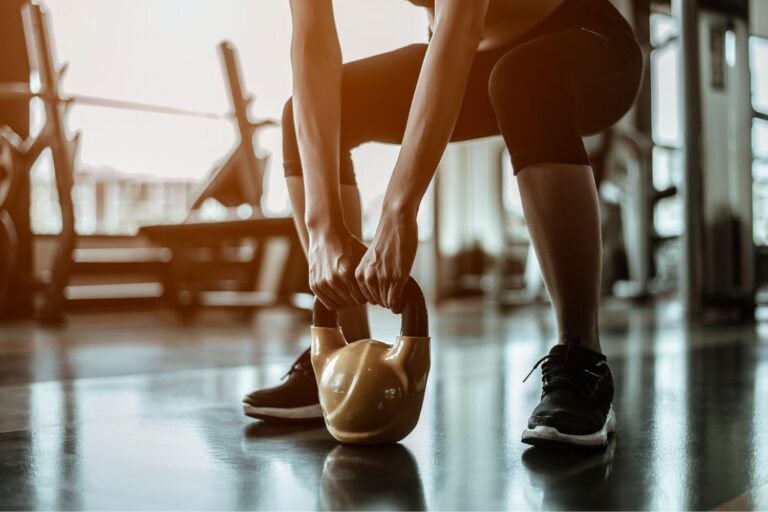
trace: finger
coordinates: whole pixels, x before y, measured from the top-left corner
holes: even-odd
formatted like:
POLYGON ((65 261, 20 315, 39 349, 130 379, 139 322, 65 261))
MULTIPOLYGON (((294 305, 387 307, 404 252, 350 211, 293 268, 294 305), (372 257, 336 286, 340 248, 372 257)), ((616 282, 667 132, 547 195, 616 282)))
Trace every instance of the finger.
POLYGON ((340 288, 343 288, 343 293, 349 305, 350 306, 366 303, 366 300, 362 293, 355 277, 356 269, 344 267, 342 272, 338 276, 339 284, 340 288))
POLYGON ((379 295, 379 291, 377 276, 369 270, 366 272, 365 283, 367 289, 371 304, 381 305, 381 301, 379 295))
POLYGON ((335 285, 335 289, 339 296, 343 308, 347 308, 358 304, 358 301, 355 290, 344 280, 340 278, 335 285))
POLYGON ((318 284, 316 294, 323 304, 329 309, 333 311, 337 311, 343 307, 343 301, 330 282, 324 281, 318 284))
POLYGON ((379 304, 388 309, 390 309, 390 304, 388 300, 389 294, 389 290, 392 284, 391 280, 387 279, 380 279, 378 287, 378 295, 380 300, 379 304))
POLYGON ((374 291, 374 287, 372 287, 370 282, 365 277, 362 284, 360 287, 361 291, 366 298, 366 301, 371 304, 376 304, 377 300, 374 291))
POLYGON ((380 303, 378 295, 378 279, 376 273, 370 267, 366 267, 363 273, 363 277, 362 286, 365 290, 365 294, 371 304, 379 305, 380 303))
POLYGON ((368 302, 372 304, 376 302, 373 294, 368 284, 367 279, 366 266, 361 263, 356 270, 355 275, 358 286, 366 302, 368 302))
POLYGON ((402 312, 403 304, 403 295, 405 286, 407 279, 401 279, 394 286, 390 288, 390 294, 388 300, 391 306, 391 309, 394 313, 399 314, 402 312))
POLYGON ((326 309, 330 311, 337 311, 337 307, 335 303, 322 294, 318 293, 315 293, 315 296, 326 309))
POLYGON ((332 286, 337 298, 337 302, 339 303, 342 309, 352 306, 356 304, 355 294, 349 287, 346 277, 342 275, 336 275, 332 282, 332 286))
POLYGON ((326 279, 314 277, 310 279, 310 288, 312 292, 327 310, 336 310, 338 306, 332 293, 329 294, 326 279))
POLYGON ((363 304, 367 302, 366 298, 363 294, 357 281, 354 276, 347 276, 346 285, 352 298, 354 299, 355 304, 363 304))

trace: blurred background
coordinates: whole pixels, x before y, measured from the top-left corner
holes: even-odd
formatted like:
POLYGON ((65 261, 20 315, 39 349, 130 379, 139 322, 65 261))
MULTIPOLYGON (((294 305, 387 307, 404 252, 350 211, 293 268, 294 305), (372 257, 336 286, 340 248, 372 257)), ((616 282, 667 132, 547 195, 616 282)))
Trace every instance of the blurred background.
MULTIPOLYGON (((288 216, 291 211, 282 174, 281 133, 275 122, 292 87, 289 61, 290 15, 287 2, 226 0, 216 2, 84 0, 3 1, 0 124, 7 126, 2 139, 3 266, 0 303, 2 320, 36 319, 52 326, 79 312, 169 308, 188 321, 210 308, 229 309, 245 319, 258 309, 276 306, 305 310, 308 303, 305 269, 288 216), (62 63, 69 64, 63 76, 56 73, 62 63), (37 21, 32 5, 43 9, 37 21)), ((604 295, 630 301, 671 300, 688 318, 753 318, 768 274, 768 44, 767 12, 761 1, 713 0, 690 3, 698 21, 688 23, 675 1, 619 0, 615 2, 634 26, 647 58, 646 78, 635 108, 612 130, 587 141, 602 196, 605 248, 604 295)), ((419 215, 421 246, 414 272, 433 303, 468 298, 502 308, 546 301, 502 140, 494 138, 449 146, 419 215)), ((334 3, 345 62, 427 39, 426 14, 406 2, 375 0, 341 0, 334 3)), ((373 235, 398 147, 368 143, 353 152, 365 215, 364 234, 373 235)))
MULTIPOLYGON (((369 453, 338 447, 322 426, 278 429, 242 416, 241 396, 278 383, 309 343, 311 295, 284 185, 279 120, 291 89, 289 8, 286 0, 0 0, 0 405, 0 509, 443 509, 710 510, 740 495, 730 509, 768 509, 768 342, 768 2, 764 0, 612 0, 634 27, 646 60, 646 75, 634 108, 611 130, 586 140, 599 190, 605 257, 600 329, 601 344, 615 374, 619 440, 600 453, 539 455, 517 441, 541 393, 537 374, 524 385, 522 378, 557 339, 557 330, 530 242, 508 156, 500 137, 449 145, 418 215, 420 244, 413 272, 428 297, 433 362, 420 424, 400 446, 369 453)), ((427 15, 404 0, 333 0, 344 59, 348 61, 428 39, 427 15)), ((364 236, 373 235, 398 147, 367 143, 353 152, 364 211, 364 236)), ((372 336, 391 342, 400 319, 373 307, 372 336)))

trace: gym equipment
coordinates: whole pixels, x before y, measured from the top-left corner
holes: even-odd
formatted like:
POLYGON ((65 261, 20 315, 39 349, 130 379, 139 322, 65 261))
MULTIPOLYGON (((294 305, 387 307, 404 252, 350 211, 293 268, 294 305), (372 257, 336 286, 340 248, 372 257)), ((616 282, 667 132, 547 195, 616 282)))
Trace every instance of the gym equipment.
POLYGON ((622 245, 629 279, 613 281, 611 291, 618 297, 642 300, 648 298, 659 289, 653 262, 660 245, 671 240, 675 237, 662 237, 657 233, 653 224, 654 209, 659 201, 677 195, 677 187, 672 186, 657 191, 652 182, 652 163, 649 157, 652 153, 652 142, 638 130, 625 126, 612 129, 609 133, 609 142, 605 153, 603 179, 599 185, 600 198, 604 205, 612 205, 619 210, 620 233, 607 232, 604 225, 604 246, 622 245))
POLYGON ((234 119, 237 127, 238 143, 222 165, 214 169, 207 183, 200 191, 192 206, 192 210, 198 209, 207 198, 214 197, 225 206, 237 206, 247 202, 254 210, 256 216, 262 216, 261 201, 263 193, 263 178, 267 160, 257 155, 254 139, 263 128, 277 125, 275 121, 267 119, 256 122, 251 121, 248 111, 255 98, 246 92, 242 79, 237 51, 231 42, 224 41, 219 44, 219 51, 223 65, 234 119))
MULTIPOLYGON (((59 85, 67 65, 55 70, 47 14, 40 5, 27 1, 22 6, 24 26, 32 68, 38 70, 41 86, 34 92, 26 82, 0 82, 0 98, 26 99, 39 98, 46 108, 45 126, 37 137, 22 140, 6 129, 0 135, 0 192, 0 212, 5 212, 11 175, 22 175, 28 172, 43 150, 51 148, 63 225, 40 319, 43 324, 55 325, 63 322, 63 306, 74 302, 91 305, 95 302, 121 303, 147 299, 148 303, 159 298, 153 289, 123 292, 123 287, 108 285, 71 286, 71 277, 77 273, 91 278, 95 275, 112 276, 117 268, 122 275, 159 269, 165 285, 162 294, 176 306, 181 302, 172 294, 180 288, 172 279, 187 258, 180 237, 206 234, 211 240, 213 251, 219 251, 222 244, 249 238, 260 242, 253 257, 247 261, 241 258, 231 263, 244 269, 239 290, 247 293, 255 281, 256 268, 262 258, 261 242, 271 237, 287 237, 291 243, 277 296, 282 297, 288 290, 303 291, 301 284, 302 272, 297 270, 303 261, 291 219, 264 219, 260 208, 267 157, 258 151, 257 136, 260 130, 277 124, 271 119, 252 121, 248 111, 255 97, 246 91, 242 80, 236 48, 226 40, 218 46, 230 98, 231 113, 219 114, 106 98, 74 94, 63 97, 59 92, 59 85), (147 256, 145 249, 138 260, 130 250, 76 249, 74 213, 71 195, 75 168, 74 163, 79 135, 67 140, 64 120, 69 107, 75 104, 235 121, 239 138, 234 148, 220 165, 215 166, 198 193, 186 222, 176 225, 178 233, 172 233, 174 226, 148 227, 142 234, 157 242, 172 240, 174 253, 170 260, 159 251, 160 257, 147 256), (196 211, 210 197, 227 206, 251 205, 252 218, 241 221, 230 221, 220 230, 196 221, 196 211)), ((0 213, 0 246, 4 266, 0 274, 0 294, 6 286, 15 258, 15 227, 7 215, 0 213)), ((246 306, 275 304, 262 297, 231 297, 211 299, 218 305, 246 306)), ((191 242, 198 247, 207 240, 192 237, 191 242)), ((198 269, 198 275, 210 275, 198 269)), ((300 300, 302 309, 310 309, 300 300)))
POLYGON ((672 11, 679 22, 680 59, 679 64, 682 141, 682 191, 684 215, 684 228, 682 236, 681 296, 688 319, 695 321, 754 319, 756 278, 755 251, 753 238, 751 126, 754 113, 751 101, 751 81, 749 59, 749 8, 746 0, 696 2, 692 0, 672 0, 672 11))
POLYGON ((307 285, 306 263, 292 218, 264 218, 260 206, 263 190, 263 179, 267 158, 259 155, 254 139, 260 129, 276 124, 271 120, 251 121, 248 112, 253 97, 244 91, 237 51, 230 42, 224 41, 218 46, 228 86, 230 102, 238 128, 239 138, 237 145, 221 166, 215 168, 193 202, 191 211, 185 222, 141 227, 139 234, 148 238, 155 244, 169 249, 171 256, 163 284, 163 297, 186 319, 199 307, 236 308, 246 313, 242 318, 247 320, 247 312, 260 308, 282 305, 306 311, 312 306, 307 285), (264 268, 265 245, 277 239, 287 241, 289 246, 281 272, 278 288, 275 293, 252 291, 259 271, 264 268), (235 207, 245 203, 251 206, 253 212, 250 218, 201 223, 196 214, 203 202, 212 197, 224 206, 235 207), (256 244, 250 257, 242 258, 240 249, 247 240, 256 244), (221 285, 224 281, 236 282, 236 290, 211 290, 211 285, 221 285))
POLYGON ((20 178, 18 171, 20 167, 14 162, 18 157, 18 153, 14 149, 20 142, 14 132, 3 126, 0 130, 0 312, 6 312, 6 303, 9 298, 9 288, 11 279, 15 272, 18 259, 18 239, 15 225, 9 211, 10 202, 16 195, 20 178))
POLYGON ((427 510, 422 482, 416 460, 411 452, 401 444, 381 446, 366 446, 338 445, 326 456, 319 485, 319 508, 323 510, 427 510))
POLYGON ((353 444, 376 444, 397 442, 409 434, 418 422, 430 367, 430 354, 427 312, 423 294, 415 281, 411 277, 404 290, 401 332, 393 346, 376 340, 368 339, 347 343, 337 321, 336 313, 325 308, 319 300, 315 300, 311 333, 311 358, 317 381, 321 406, 326 426, 333 437, 342 442, 353 444))
MULTIPOLYGON (((45 300, 40 316, 41 322, 54 325, 61 322, 61 310, 64 299, 64 290, 69 279, 72 255, 76 239, 74 213, 71 195, 73 184, 74 167, 79 139, 79 133, 72 138, 67 137, 63 121, 69 104, 59 96, 59 83, 66 70, 66 65, 56 69, 52 55, 46 16, 40 5, 27 3, 22 6, 24 29, 27 36, 28 52, 32 67, 38 72, 40 80, 40 95, 45 98, 45 124, 37 136, 22 140, 6 130, 3 136, 4 152, 11 155, 5 159, 5 168, 14 167, 8 173, 12 175, 28 171, 44 150, 50 148, 52 154, 62 221, 62 229, 58 239, 57 253, 45 294, 45 300)), ((6 236, 11 230, 5 217, 4 222, 6 236)))
MULTIPOLYGON (((0 98, 0 131, 8 133, 0 135, 3 139, 0 160, 0 210, 0 216, 4 217, 0 245, 0 320, 5 321, 26 319, 32 316, 34 293, 30 284, 33 266, 32 237, 29 228, 31 199, 29 195, 30 177, 24 173, 18 172, 10 149, 5 142, 5 134, 15 138, 25 138, 29 135, 30 114, 29 101, 0 98), (12 241, 6 237, 12 232, 14 236, 12 241), (11 182, 14 190, 9 193, 11 182)), ((30 79, 30 67, 26 44, 21 6, 25 0, 7 0, 0 3, 0 81, 24 81, 30 79)))
POLYGON ((246 321, 250 312, 264 307, 284 306, 307 312, 312 303, 308 288, 307 265, 292 218, 252 218, 226 221, 202 222, 189 221, 184 223, 141 227, 139 234, 146 237, 156 245, 164 248, 171 254, 162 279, 162 298, 186 321, 200 307, 213 307, 237 310, 245 314, 240 317, 246 321), (275 274, 280 273, 275 292, 252 291, 260 272, 264 273, 267 245, 280 239, 288 245, 281 268, 267 267, 275 274), (251 251, 241 251, 248 242, 255 244, 251 251))

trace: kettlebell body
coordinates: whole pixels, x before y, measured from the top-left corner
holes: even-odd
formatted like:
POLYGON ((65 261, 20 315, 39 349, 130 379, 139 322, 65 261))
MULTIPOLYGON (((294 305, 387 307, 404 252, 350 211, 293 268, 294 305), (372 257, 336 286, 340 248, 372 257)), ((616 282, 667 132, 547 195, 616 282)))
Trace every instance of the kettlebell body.
MULTIPOLYGON (((335 315, 328 321, 319 321, 316 313, 311 330, 311 359, 317 380, 320 403, 326 426, 333 437, 342 442, 354 444, 373 444, 397 442, 409 434, 418 423, 430 367, 430 340, 426 333, 426 312, 421 291, 411 285, 411 307, 404 308, 403 331, 393 346, 370 338, 347 343, 340 328, 335 325, 335 315)), ((315 312, 323 308, 316 303, 315 312)))

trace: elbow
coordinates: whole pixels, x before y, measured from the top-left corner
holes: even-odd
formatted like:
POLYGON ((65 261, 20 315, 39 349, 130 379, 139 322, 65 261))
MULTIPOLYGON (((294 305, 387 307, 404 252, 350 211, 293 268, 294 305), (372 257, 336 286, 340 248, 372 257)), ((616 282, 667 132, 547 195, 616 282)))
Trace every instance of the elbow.
POLYGON ((476 13, 470 16, 466 16, 458 20, 457 26, 455 30, 461 35, 467 38, 475 38, 479 39, 481 37, 485 24, 485 16, 478 13, 476 13))
POLYGON ((297 57, 308 55, 319 49, 323 42, 323 38, 316 34, 308 33, 304 33, 299 35, 294 34, 294 35, 291 41, 291 52, 292 56, 297 57))
POLYGON ((485 21, 487 13, 487 0, 480 0, 477 5, 473 5, 472 8, 467 8, 466 4, 461 4, 456 0, 456 3, 449 2, 438 11, 435 26, 435 36, 440 31, 445 33, 449 33, 451 38, 469 41, 479 41, 482 35, 485 25, 485 21))
POLYGON ((482 36, 484 25, 484 21, 478 17, 473 16, 468 19, 438 19, 436 25, 433 38, 445 37, 459 44, 463 43, 475 49, 482 36))

